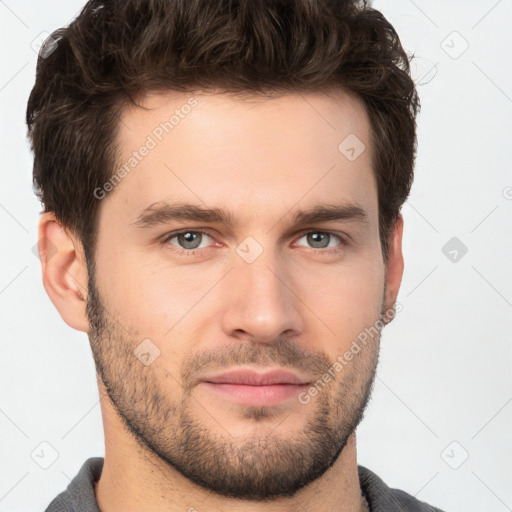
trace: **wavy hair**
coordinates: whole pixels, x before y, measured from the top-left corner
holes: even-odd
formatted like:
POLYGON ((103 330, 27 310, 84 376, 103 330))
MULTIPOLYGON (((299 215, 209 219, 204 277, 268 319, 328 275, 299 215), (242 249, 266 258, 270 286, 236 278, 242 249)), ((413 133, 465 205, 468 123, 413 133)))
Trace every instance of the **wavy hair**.
POLYGON ((34 190, 46 211, 52 211, 61 223, 76 233, 90 259, 94 254, 100 202, 92 192, 111 178, 116 166, 119 116, 122 108, 148 92, 171 90, 187 92, 208 89, 219 89, 237 94, 278 94, 339 89, 355 95, 363 101, 370 120, 372 137, 372 162, 378 186, 379 234, 384 260, 387 264, 389 236, 412 184, 416 145, 416 116, 421 105, 410 72, 409 60, 393 27, 380 12, 370 7, 366 1, 343 0, 90 0, 69 26, 55 31, 39 54, 35 83, 28 101, 26 116, 28 135, 34 155, 33 180, 34 190))

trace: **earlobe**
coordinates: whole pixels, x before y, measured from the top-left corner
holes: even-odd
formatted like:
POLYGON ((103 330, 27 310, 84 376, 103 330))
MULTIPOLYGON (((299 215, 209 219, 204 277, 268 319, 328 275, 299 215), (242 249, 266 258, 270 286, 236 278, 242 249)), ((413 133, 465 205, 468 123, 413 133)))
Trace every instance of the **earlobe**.
MULTIPOLYGON (((393 230, 390 236, 389 245, 389 253, 385 276, 386 284, 386 293, 383 314, 392 309, 396 301, 401 283, 404 267, 404 263, 402 251, 403 219, 401 212, 397 219, 393 230)), ((395 318, 394 315, 390 317, 395 318)))
POLYGON ((86 312, 87 282, 87 268, 80 241, 57 221, 53 213, 48 212, 41 215, 38 227, 38 248, 42 269, 43 285, 50 299, 59 312, 64 321, 71 327, 84 332, 88 332, 89 324, 86 312))

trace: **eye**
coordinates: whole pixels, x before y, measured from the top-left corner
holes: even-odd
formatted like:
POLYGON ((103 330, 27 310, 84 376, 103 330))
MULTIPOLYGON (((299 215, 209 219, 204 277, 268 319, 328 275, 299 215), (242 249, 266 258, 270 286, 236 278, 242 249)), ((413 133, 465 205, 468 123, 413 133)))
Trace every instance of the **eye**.
MULTIPOLYGON (((177 232, 169 233, 161 242, 162 246, 171 245, 175 247, 175 251, 180 255, 195 256, 197 250, 209 248, 207 239, 214 240, 206 231, 199 229, 195 230, 184 230, 177 232)), ((302 245, 298 242, 305 238, 310 249, 320 249, 316 252, 323 254, 327 254, 339 252, 345 247, 346 243, 342 236, 331 232, 325 231, 312 230, 302 233, 295 245, 302 245)))
POLYGON ((307 243, 311 245, 309 246, 314 249, 334 249, 334 251, 331 250, 323 252, 335 252, 341 249, 345 244, 344 239, 339 235, 330 232, 320 231, 309 231, 302 234, 301 238, 299 240, 306 238, 307 243), (334 244, 330 242, 335 242, 334 244), (338 243, 335 241, 338 240, 338 243))
POLYGON ((183 230, 185 231, 170 233, 162 242, 164 245, 168 243, 177 247, 180 254, 188 253, 189 254, 194 254, 194 249, 202 249, 201 244, 204 238, 211 238, 205 231, 199 230, 183 230), (176 238, 176 243, 171 242, 176 238))

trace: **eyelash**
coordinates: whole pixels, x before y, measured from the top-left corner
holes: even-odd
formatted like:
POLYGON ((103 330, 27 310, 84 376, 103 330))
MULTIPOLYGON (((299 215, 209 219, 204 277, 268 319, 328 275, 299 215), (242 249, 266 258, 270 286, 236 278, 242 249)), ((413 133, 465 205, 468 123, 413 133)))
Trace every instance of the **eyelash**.
MULTIPOLYGON (((308 248, 322 255, 328 255, 340 252, 347 244, 346 238, 334 232, 311 229, 303 231, 299 234, 298 238, 301 238, 306 235, 312 233, 317 233, 328 234, 339 239, 341 248, 320 249, 308 248)), ((183 233, 201 233, 213 238, 207 230, 202 229, 189 229, 168 233, 161 242, 161 246, 166 246, 169 244, 170 240, 183 233)), ((175 246, 172 250, 179 255, 194 256, 203 249, 189 249, 191 250, 183 249, 175 246)))

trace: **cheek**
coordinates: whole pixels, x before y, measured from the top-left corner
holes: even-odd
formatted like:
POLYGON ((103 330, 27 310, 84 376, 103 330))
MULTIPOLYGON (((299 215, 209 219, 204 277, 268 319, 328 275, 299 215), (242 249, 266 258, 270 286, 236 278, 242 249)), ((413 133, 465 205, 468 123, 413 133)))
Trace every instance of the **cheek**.
POLYGON ((162 278, 163 273, 144 265, 139 258, 124 254, 118 257, 113 252, 101 259, 101 265, 97 265, 97 284, 106 309, 116 322, 124 327, 133 331, 144 338, 160 337, 174 324, 173 319, 179 312, 172 309, 180 309, 181 297, 174 299, 173 283, 162 278))
POLYGON ((173 269, 169 263, 153 262, 145 265, 140 257, 125 256, 112 264, 110 272, 103 272, 102 280, 103 288, 102 296, 112 305, 106 309, 115 311, 115 317, 117 321, 134 332, 136 336, 142 339, 147 338, 154 340, 169 356, 178 357, 181 349, 179 340, 190 338, 190 330, 215 314, 215 304, 222 303, 216 299, 215 293, 209 293, 210 288, 225 274, 225 269, 206 269, 177 267, 173 269))
MULTIPOLYGON (((177 337, 180 333, 222 314, 219 308, 230 307, 229 293, 222 284, 215 286, 230 267, 221 265, 204 265, 184 266, 172 268, 168 262, 152 259, 151 263, 145 262, 140 254, 127 252, 118 255, 105 244, 103 257, 98 268, 98 283, 101 283, 100 291, 108 311, 122 325, 133 330, 139 337, 160 340, 164 343, 177 337)), ((384 277, 384 272, 377 257, 378 251, 371 251, 367 249, 349 254, 343 262, 324 264, 303 259, 292 260, 282 267, 284 280, 293 292, 286 300, 291 300, 304 319, 304 328, 313 334, 331 339, 342 348, 367 327, 375 322, 381 311, 384 277)))
POLYGON ((318 274, 313 277, 301 279, 301 286, 302 292, 298 294, 311 311, 311 315, 305 310, 311 319, 311 325, 316 325, 331 339, 338 352, 344 351, 349 344, 363 331, 375 323, 381 312, 383 297, 384 276, 383 271, 379 271, 379 266, 374 263, 366 265, 341 267, 334 273, 331 268, 324 276, 318 274))

